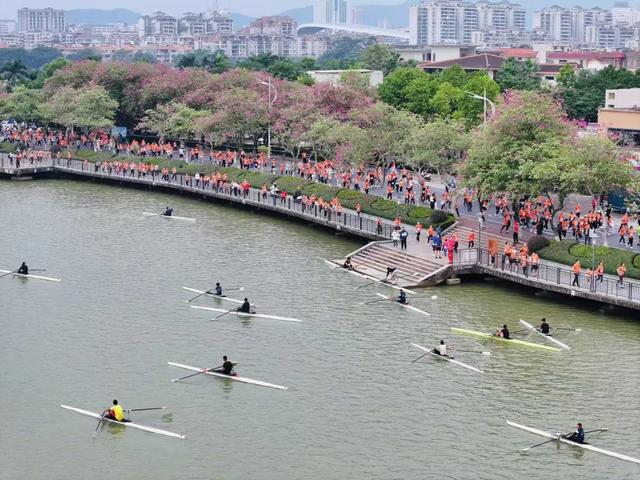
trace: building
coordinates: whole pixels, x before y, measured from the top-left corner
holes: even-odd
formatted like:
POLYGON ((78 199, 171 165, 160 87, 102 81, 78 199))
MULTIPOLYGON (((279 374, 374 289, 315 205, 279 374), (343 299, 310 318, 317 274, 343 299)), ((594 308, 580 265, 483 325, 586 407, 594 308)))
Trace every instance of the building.
POLYGON ((614 6, 611 10, 612 18, 612 23, 615 25, 625 24, 626 25, 632 25, 640 23, 640 7, 636 8, 630 8, 628 2, 616 2, 614 6))
POLYGON ((483 53, 475 55, 453 59, 419 64, 418 67, 429 73, 438 73, 454 65, 458 65, 468 73, 472 74, 478 72, 485 72, 492 80, 495 76, 496 72, 500 70, 506 58, 502 56, 488 53, 483 53))
POLYGON ((616 25, 610 24, 597 24, 586 27, 585 42, 590 47, 600 50, 614 50, 628 48, 632 48, 631 43, 638 38, 638 33, 639 27, 630 26, 625 24, 620 24, 616 25))
POLYGON ((170 16, 163 12, 157 11, 150 15, 141 16, 138 22, 138 32, 140 37, 165 36, 177 36, 179 31, 178 26, 178 20, 174 17, 170 16))
POLYGON ((178 20, 178 33, 192 36, 205 35, 208 33, 208 20, 204 13, 196 14, 189 12, 183 14, 183 17, 178 20))
POLYGON ((598 71, 610 66, 617 68, 624 68, 626 56, 625 52, 599 52, 577 51, 565 51, 563 52, 551 52, 546 54, 546 58, 549 63, 561 65, 569 63, 577 64, 582 70, 598 71))
POLYGON ((383 72, 379 71, 360 69, 362 70, 324 70, 308 71, 307 73, 313 78, 316 83, 327 83, 337 85, 340 83, 345 74, 352 74, 357 75, 368 80, 369 85, 372 87, 376 87, 383 82, 383 72))
POLYGON ((441 61, 476 55, 476 46, 450 45, 417 46, 413 45, 395 45, 394 50, 399 53, 402 61, 414 60, 418 63, 441 61))
POLYGON ((479 30, 508 31, 524 31, 526 28, 526 9, 520 5, 511 3, 507 1, 498 3, 494 3, 487 1, 479 1, 475 6, 478 12, 478 24, 479 30))
POLYGON ((66 31, 66 22, 65 11, 50 8, 38 9, 23 8, 18 10, 18 19, 17 28, 18 32, 53 32, 60 33, 66 31))
POLYGON ((281 35, 294 36, 297 28, 297 23, 294 18, 287 16, 270 16, 259 18, 253 21, 241 31, 254 35, 258 34, 267 35, 281 35))
POLYGON ((363 23, 363 10, 360 8, 355 8, 355 7, 350 9, 349 22, 347 22, 353 25, 362 25, 363 23))
POLYGON ((348 7, 347 0, 315 0, 313 7, 313 23, 342 24, 348 23, 348 7))
POLYGON ((640 88, 635 88, 631 89, 606 90, 605 97, 605 106, 599 110, 598 117, 598 122, 601 133, 610 137, 616 138, 621 145, 633 148, 640 148, 640 88))
POLYGON ((553 41, 570 42, 572 38, 571 35, 572 30, 571 21, 571 12, 567 9, 555 5, 543 9, 534 13, 533 20, 533 28, 538 28, 550 35, 553 41))
POLYGON ((6 35, 13 34, 16 30, 16 20, 0 19, 0 35, 6 35))

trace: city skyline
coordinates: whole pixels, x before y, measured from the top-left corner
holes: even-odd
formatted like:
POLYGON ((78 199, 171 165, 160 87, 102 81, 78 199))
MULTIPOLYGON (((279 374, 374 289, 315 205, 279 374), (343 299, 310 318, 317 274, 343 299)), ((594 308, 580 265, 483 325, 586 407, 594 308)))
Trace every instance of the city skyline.
MULTIPOLYGON (((179 3, 180 7, 176 8, 176 2, 161 0, 140 0, 133 5, 127 0, 114 0, 109 3, 109 8, 105 8, 104 2, 97 0, 21 0, 12 5, 15 9, 7 11, 3 14, 4 18, 16 19, 16 10, 23 8, 56 8, 68 10, 83 9, 98 9, 106 10, 122 8, 131 10, 141 14, 146 14, 160 10, 176 16, 189 11, 201 11, 209 9, 223 9, 235 13, 256 17, 272 15, 276 15, 290 9, 309 7, 313 6, 315 0, 272 0, 268 3, 261 0, 188 0, 179 3)), ((577 5, 588 8, 598 6, 604 8, 609 8, 613 6, 616 0, 533 0, 522 3, 529 14, 536 10, 549 6, 556 5, 567 7, 577 5)), ((420 3, 420 0, 352 0, 348 3, 354 6, 370 5, 401 6, 420 3)), ((630 6, 640 7, 640 1, 628 1, 630 6)))

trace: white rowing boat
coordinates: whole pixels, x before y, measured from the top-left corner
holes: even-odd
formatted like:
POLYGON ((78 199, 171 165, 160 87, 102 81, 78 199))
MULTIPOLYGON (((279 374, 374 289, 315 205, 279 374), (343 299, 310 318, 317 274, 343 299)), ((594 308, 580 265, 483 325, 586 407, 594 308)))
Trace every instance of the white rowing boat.
POLYGON ((293 322, 302 322, 302 320, 294 318, 284 317, 264 314, 239 312, 234 310, 229 312, 228 310, 216 308, 191 305, 191 308, 216 312, 234 314, 241 317, 253 317, 260 318, 293 322))
POLYGON ((347 272, 359 277, 363 278, 384 286, 397 290, 404 290, 406 293, 414 295, 417 293, 412 290, 394 285, 385 281, 360 272, 343 268, 342 266, 334 262, 324 259, 322 259, 324 262, 334 268, 338 268, 339 270, 347 272))
POLYGON ((607 450, 599 448, 589 444, 581 444, 567 439, 558 434, 555 434, 506 420, 506 423, 511 426, 537 435, 576 447, 606 455, 611 457, 630 462, 640 464, 640 459, 621 454, 607 450))
MULTIPOLYGON (((132 422, 122 422, 105 417, 102 421, 122 425, 128 427, 134 428, 148 432, 176 438, 185 439, 184 435, 152 427, 142 425, 132 422)), ((65 405, 60 405, 62 408, 82 414, 97 419, 103 418, 101 414, 78 408, 65 405)))
POLYGON ((416 312, 427 316, 431 316, 431 314, 418 308, 408 304, 403 304, 393 300, 396 297, 387 297, 384 295, 380 293, 376 293, 379 297, 383 298, 392 302, 393 303, 405 308, 416 312))
POLYGON ((9 274, 11 273, 14 278, 28 278, 48 281, 55 282, 61 282, 61 279, 55 278, 36 275, 30 274, 24 274, 16 273, 12 271, 8 270, 0 270, 0 274, 9 274))
POLYGON ((195 218, 177 216, 173 215, 169 216, 162 214, 153 213, 149 212, 142 212, 143 216, 158 216, 167 219, 195 222, 195 218))
POLYGON ((206 296, 211 297, 217 300, 222 300, 238 304, 242 304, 245 303, 241 300, 236 299, 225 296, 220 296, 210 292, 207 292, 188 287, 181 287, 187 291, 188 291, 206 296))
POLYGON ((477 368, 459 361, 447 356, 447 357, 436 354, 432 350, 420 345, 411 342, 411 345, 421 350, 430 354, 434 357, 441 359, 468 369, 479 373, 483 373, 483 371, 477 368))
POLYGON ((539 335, 543 337, 549 341, 565 349, 570 350, 569 346, 552 337, 551 335, 547 335, 543 333, 536 328, 532 325, 522 319, 520 319, 520 323, 521 323, 528 329, 533 331, 539 335))
POLYGON ((168 362, 169 365, 191 371, 198 372, 204 372, 203 374, 227 379, 237 381, 243 383, 255 385, 265 387, 283 390, 288 390, 288 387, 283 386, 239 376, 237 375, 233 376, 220 373, 212 371, 206 371, 205 372, 206 368, 196 367, 172 362, 168 362))

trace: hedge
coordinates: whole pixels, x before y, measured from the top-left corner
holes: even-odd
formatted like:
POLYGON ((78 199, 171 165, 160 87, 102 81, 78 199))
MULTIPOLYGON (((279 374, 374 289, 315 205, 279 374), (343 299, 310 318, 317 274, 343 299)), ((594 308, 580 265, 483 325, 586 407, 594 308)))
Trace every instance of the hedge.
MULTIPOLYGON (((552 241, 549 246, 542 249, 538 252, 541 258, 563 264, 568 265, 572 265, 579 259, 584 270, 592 267, 593 255, 593 247, 569 240, 562 241, 552 241)), ((600 246, 595 248, 595 262, 596 266, 602 259, 604 262, 605 272, 616 276, 616 269, 620 263, 624 263, 627 268, 626 276, 631 278, 640 279, 640 255, 632 251, 609 247, 600 246)))
POLYGON ((13 143, 3 142, 1 143, 0 144, 0 153, 15 153, 17 150, 17 145, 13 143))
POLYGON ((290 194, 302 194, 308 196, 315 195, 322 198, 326 201, 330 201, 337 197, 345 208, 354 209, 356 204, 360 203, 363 213, 391 220, 395 219, 398 214, 406 223, 413 224, 420 222, 426 226, 433 224, 434 228, 439 226, 444 230, 454 223, 453 215, 437 210, 433 211, 427 207, 422 206, 399 204, 395 201, 353 190, 330 186, 326 184, 312 182, 301 177, 281 176, 263 172, 249 171, 231 167, 223 167, 212 165, 188 163, 181 160, 171 160, 161 157, 150 157, 118 156, 104 152, 96 152, 88 150, 79 150, 74 153, 74 157, 92 162, 100 161, 141 162, 156 164, 161 168, 171 168, 176 167, 178 173, 194 175, 195 173, 208 174, 219 171, 227 174, 228 180, 241 182, 246 179, 254 188, 261 188, 265 182, 269 188, 274 181, 280 189, 290 194), (435 222, 430 221, 432 213, 436 214, 435 222))

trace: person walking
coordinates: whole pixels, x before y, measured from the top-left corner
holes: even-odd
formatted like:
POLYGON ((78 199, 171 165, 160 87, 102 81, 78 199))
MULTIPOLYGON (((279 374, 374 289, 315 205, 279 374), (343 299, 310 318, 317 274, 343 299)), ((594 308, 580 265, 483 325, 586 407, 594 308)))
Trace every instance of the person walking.
POLYGON ((624 263, 622 263, 617 267, 616 271, 618 278, 617 284, 622 288, 623 284, 624 277, 626 273, 626 267, 624 263))
POLYGON ((394 229, 391 234, 391 239, 393 243, 393 247, 397 247, 400 239, 400 234, 398 230, 396 229, 394 229))
POLYGON ((581 271, 581 265, 580 260, 578 260, 573 264, 572 269, 574 276, 573 283, 572 281, 572 286, 576 286, 580 289, 579 279, 581 271))
POLYGON ((407 239, 409 235, 407 231, 403 226, 399 233, 400 239, 400 244, 401 250, 406 250, 407 248, 407 239))

